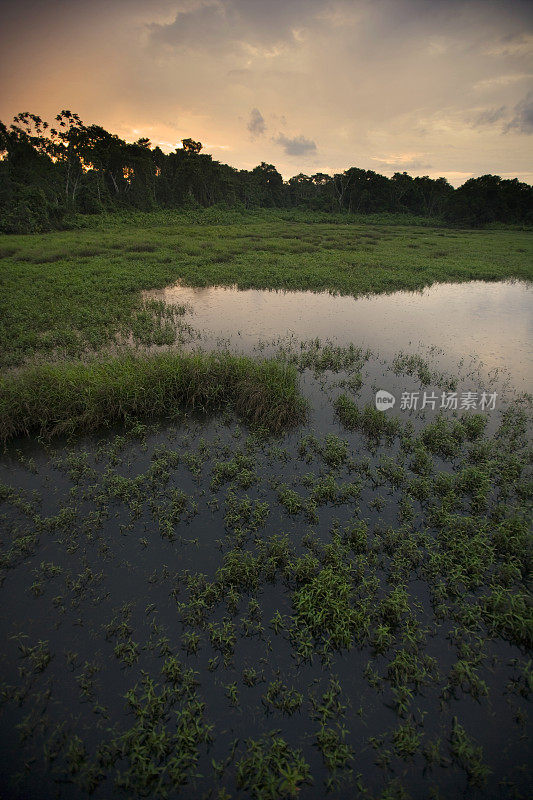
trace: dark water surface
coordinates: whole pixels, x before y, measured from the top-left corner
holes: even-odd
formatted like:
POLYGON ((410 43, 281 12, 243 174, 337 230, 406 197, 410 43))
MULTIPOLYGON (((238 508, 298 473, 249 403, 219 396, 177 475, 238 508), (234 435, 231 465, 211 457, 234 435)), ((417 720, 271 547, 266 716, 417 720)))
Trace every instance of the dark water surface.
MULTIPOLYGON (((479 611, 493 580, 519 595, 523 582, 504 546, 494 563, 485 562, 485 536, 509 517, 522 521, 528 509, 521 460, 527 443, 520 427, 497 440, 492 438, 530 377, 531 290, 520 284, 476 284, 357 300, 308 293, 175 289, 157 296, 193 305, 192 324, 202 332, 202 345, 223 344, 257 354, 283 344, 285 357, 299 359, 301 389, 311 404, 306 424, 275 439, 264 438, 225 417, 187 417, 90 438, 46 444, 20 440, 0 460, 1 614, 0 798, 80 797, 300 798, 527 798, 530 787, 527 652, 514 634, 489 630, 479 611), (486 412, 485 436, 464 440, 453 455, 420 453, 423 430, 437 419, 438 410, 389 412, 400 420, 402 434, 376 440, 342 425, 332 403, 343 392, 363 407, 377 392, 498 390, 495 411, 486 412), (355 608, 371 592, 369 631, 353 637, 350 647, 330 647, 327 640, 312 642, 312 660, 301 657, 290 632, 298 590, 329 565, 339 575, 350 564, 355 608), (238 781, 250 739, 258 740, 274 731, 303 756, 315 781, 291 793, 277 772, 271 794, 238 781), (471 573, 429 575, 427 556, 453 553, 453 543, 440 538, 446 526, 434 512, 442 510, 473 521, 471 573), (196 758, 181 764, 182 787, 170 781, 171 752, 158 737, 175 735, 181 709, 213 726, 210 743, 194 743, 196 758), (158 716, 157 702, 171 686, 161 668, 173 656, 194 673, 195 684, 158 716), (311 336, 359 346, 350 362, 316 370, 321 350, 298 342, 311 336), (208 582, 220 581, 233 558, 237 565, 220 598, 207 607, 199 624, 190 620, 193 593, 208 582), (408 595, 408 607, 390 627, 390 643, 381 649, 374 638, 389 596, 400 585, 408 595), (350 758, 334 771, 317 739, 322 724, 349 748, 350 758), (277 680, 302 695, 301 706, 291 714, 264 699, 269 686, 277 680), (432 353, 433 362, 424 367, 390 359, 400 351, 432 353), (216 646, 215 626, 231 628, 236 640, 226 655, 216 646), (321 698, 338 680, 340 706, 326 713, 321 698), (399 729, 410 728, 418 741, 411 754, 402 749, 399 729), (263 571, 248 585, 244 562, 256 557, 263 571), (296 560, 314 561, 307 579, 294 579, 296 560), (466 756, 457 752, 458 723, 472 742, 466 756), (364 525, 364 542, 342 551, 348 536, 364 525), (402 657, 410 664, 398 685, 391 676, 402 657), (125 697, 134 688, 139 699, 140 718, 125 697), (285 621, 278 632, 270 622, 279 611, 285 621), (244 670, 257 671, 257 683, 249 687, 244 670), (491 771, 481 780, 474 769, 481 762, 491 771), (415 660, 426 678, 408 674, 415 660), (191 633, 199 635, 198 652, 191 652, 191 633), (238 691, 238 705, 230 699, 233 683, 238 691), (153 681, 154 700, 143 680, 153 681), (396 704, 404 689, 405 710, 396 704), (498 485, 499 472, 512 477, 498 485)), ((451 425, 461 416, 448 411, 445 420, 451 425)), ((528 403, 518 398, 519 415, 528 403)))

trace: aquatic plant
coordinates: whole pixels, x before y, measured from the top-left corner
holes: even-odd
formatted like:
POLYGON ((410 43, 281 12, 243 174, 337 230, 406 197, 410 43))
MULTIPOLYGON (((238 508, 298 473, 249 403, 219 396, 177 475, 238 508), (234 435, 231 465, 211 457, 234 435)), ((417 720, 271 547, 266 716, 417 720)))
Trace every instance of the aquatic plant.
POLYGON ((237 771, 236 778, 238 788, 245 791, 255 800, 279 800, 296 797, 303 785, 312 783, 309 767, 299 749, 291 749, 284 739, 275 732, 256 740, 250 738, 246 742, 246 751, 238 760, 236 764, 237 771))
POLYGON ((400 423, 397 417, 390 416, 367 403, 361 411, 356 403, 346 395, 341 394, 334 403, 334 408, 344 426, 350 430, 359 430, 370 439, 378 442, 383 438, 390 441, 397 435, 400 429, 400 423))
POLYGON ((316 639, 325 638, 327 645, 335 649, 349 648, 356 633, 361 634, 361 620, 354 607, 354 595, 348 570, 338 571, 330 566, 326 566, 315 576, 293 594, 294 618, 296 628, 304 627, 308 629, 316 639))
POLYGON ((469 784, 482 789, 486 784, 490 770, 484 763, 482 759, 483 749, 476 745, 466 732, 464 728, 458 721, 457 716, 452 719, 452 729, 450 739, 450 749, 453 756, 460 764, 466 772, 469 784))

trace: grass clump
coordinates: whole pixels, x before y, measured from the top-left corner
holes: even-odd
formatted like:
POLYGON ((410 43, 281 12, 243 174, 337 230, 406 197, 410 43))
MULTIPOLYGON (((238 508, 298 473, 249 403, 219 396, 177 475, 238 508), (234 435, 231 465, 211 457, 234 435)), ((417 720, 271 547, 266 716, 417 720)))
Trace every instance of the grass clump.
POLYGON ((456 760, 463 768, 467 774, 469 784, 480 789, 486 785, 488 777, 491 771, 484 763, 482 759, 483 754, 482 747, 476 745, 466 732, 463 726, 458 722, 457 717, 453 717, 452 730, 450 741, 450 749, 453 756, 456 760))
POLYGON ((246 796, 259 800, 279 800, 297 797, 302 785, 312 783, 309 766, 305 761, 300 750, 292 750, 285 740, 278 734, 264 735, 259 741, 250 739, 246 743, 246 753, 237 763, 237 786, 246 791, 246 796))
POLYGON ((325 639, 332 649, 350 648, 356 628, 357 617, 353 604, 353 591, 350 575, 339 571, 336 567, 326 566, 311 580, 293 594, 296 627, 307 629, 315 639, 325 639))
POLYGON ((398 418, 386 416, 386 412, 379 411, 367 403, 361 411, 353 400, 342 393, 334 403, 334 408, 342 423, 348 430, 358 430, 365 434, 369 439, 379 442, 383 438, 390 441, 397 435, 400 429, 400 424, 398 418))
POLYGON ((259 425, 275 432, 300 421, 305 413, 305 403, 298 391, 295 369, 274 361, 254 361, 244 357, 198 354, 189 355, 166 353, 151 357, 127 356, 96 363, 69 362, 29 367, 18 374, 0 381, 0 439, 5 441, 18 435, 36 432, 49 435, 79 431, 84 432, 137 418, 173 415, 180 408, 208 413, 229 406, 248 423, 259 425))
POLYGON ((303 695, 294 688, 285 685, 280 678, 276 678, 275 680, 271 681, 263 698, 264 705, 268 708, 274 708, 289 716, 295 713, 300 709, 303 702, 303 695))
POLYGON ((129 690, 125 696, 134 719, 133 725, 113 740, 110 749, 111 758, 118 760, 121 766, 116 779, 116 786, 136 795, 166 796, 170 792, 194 779, 197 769, 200 748, 208 744, 211 738, 212 726, 204 721, 204 705, 193 694, 182 699, 181 693, 168 685, 162 686, 154 682, 148 675, 144 675, 142 685, 129 690), (172 716, 174 724, 170 730, 167 725, 172 716))

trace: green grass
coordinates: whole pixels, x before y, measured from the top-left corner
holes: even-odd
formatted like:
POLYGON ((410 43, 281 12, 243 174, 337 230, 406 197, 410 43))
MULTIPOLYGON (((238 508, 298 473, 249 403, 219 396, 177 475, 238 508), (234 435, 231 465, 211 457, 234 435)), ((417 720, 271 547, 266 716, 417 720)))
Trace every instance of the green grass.
POLYGON ((302 420, 305 414, 305 403, 299 394, 296 369, 276 361, 255 361, 249 358, 223 355, 165 353, 150 357, 131 356, 112 359, 101 362, 63 362, 30 366, 9 377, 0 380, 0 439, 5 440, 21 434, 38 433, 54 434, 80 431, 85 432, 136 418, 176 414, 180 407, 206 412, 230 407, 248 422, 276 431, 302 420))
POLYGON ((346 395, 342 393, 334 403, 335 410, 344 426, 351 430, 360 430, 370 439, 378 441, 383 437, 391 441, 399 431, 398 417, 388 417, 385 412, 378 410, 367 403, 361 411, 355 402, 346 395))
POLYGON ((180 211, 85 218, 81 229, 27 236, 0 236, 0 367, 16 366, 31 358, 78 357, 129 337, 141 344, 171 344, 177 334, 163 307, 143 306, 140 295, 142 289, 161 288, 179 280, 193 286, 237 284, 240 288, 268 288, 338 292, 352 295, 408 289, 420 289, 437 281, 532 279, 533 234, 528 231, 507 229, 475 231, 400 224, 405 219, 351 218, 265 210, 257 213, 216 212, 192 215, 180 211))

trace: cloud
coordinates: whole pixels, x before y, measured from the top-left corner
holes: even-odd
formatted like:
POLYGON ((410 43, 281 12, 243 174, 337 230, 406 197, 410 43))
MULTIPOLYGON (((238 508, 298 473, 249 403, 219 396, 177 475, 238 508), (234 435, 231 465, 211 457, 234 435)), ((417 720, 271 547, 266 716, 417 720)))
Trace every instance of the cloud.
POLYGON ((514 83, 526 80, 530 81, 533 77, 533 73, 530 72, 526 73, 517 73, 513 74, 497 75, 487 79, 484 79, 476 83, 473 88, 477 90, 481 90, 492 89, 500 87, 504 87, 514 83))
POLYGON ((371 157, 371 160, 375 162, 374 167, 378 170, 390 174, 394 172, 402 172, 406 171, 411 173, 418 174, 432 169, 432 165, 425 160, 425 153, 408 153, 400 154, 390 154, 378 157, 371 157))
POLYGON ((251 135, 252 139, 265 135, 266 125, 264 118, 258 108, 253 108, 250 113, 250 118, 247 124, 247 128, 251 135))
POLYGON ((533 92, 530 92, 522 101, 515 106, 515 114, 504 130, 507 132, 514 131, 524 134, 533 134, 533 92))
POLYGON ((178 49, 197 50, 201 46, 210 46, 218 40, 223 41, 227 36, 227 22, 224 6, 215 2, 205 2, 191 8, 178 10, 173 21, 166 23, 153 23, 148 26, 151 41, 157 45, 165 45, 178 49))
POLYGON ((397 162, 383 161, 377 158, 375 159, 375 167, 377 171, 387 174, 399 172, 407 172, 410 174, 419 175, 422 173, 426 174, 433 168, 432 164, 421 161, 415 160, 407 162, 397 162))
POLYGON ((492 42, 485 47, 485 54, 493 56, 530 56, 533 52, 533 34, 521 32, 516 34, 502 37, 497 41, 492 42))
POLYGON ((498 108, 490 108, 479 111, 471 118, 471 126, 475 128, 480 128, 492 125, 500 121, 505 117, 506 111, 506 106, 501 106, 498 108))
POLYGON ((352 166, 423 173, 438 170, 458 181, 469 175, 492 173, 525 176, 531 173, 531 103, 526 97, 533 70, 529 58, 533 44, 533 2, 529 0, 152 0, 149 4, 142 0, 19 0, 15 3, 1 2, 3 12, 0 30, 0 71, 5 77, 0 98, 0 119, 7 123, 14 113, 27 109, 51 120, 62 107, 77 111, 87 123, 93 122, 131 140, 145 134, 154 142, 172 143, 190 136, 238 169, 255 167, 260 162, 274 163, 285 178, 307 169, 308 162, 338 172, 352 166))
POLYGON ((317 147, 315 142, 306 138, 302 135, 296 136, 292 138, 286 136, 280 133, 273 141, 282 146, 286 155, 291 156, 297 156, 308 155, 317 151, 317 147))
POLYGON ((151 38, 158 43, 164 43, 177 49, 190 47, 192 43, 196 49, 210 48, 215 44, 223 46, 238 43, 252 51, 257 48, 271 48, 288 43, 295 44, 302 39, 301 25, 303 15, 307 18, 312 17, 321 9, 322 3, 318 0, 284 0, 203 0, 198 1, 178 10, 173 21, 150 25, 151 38))

